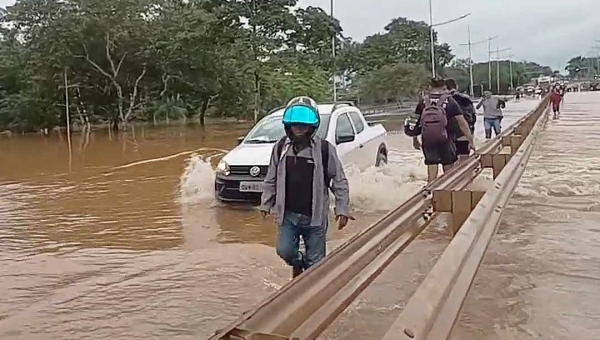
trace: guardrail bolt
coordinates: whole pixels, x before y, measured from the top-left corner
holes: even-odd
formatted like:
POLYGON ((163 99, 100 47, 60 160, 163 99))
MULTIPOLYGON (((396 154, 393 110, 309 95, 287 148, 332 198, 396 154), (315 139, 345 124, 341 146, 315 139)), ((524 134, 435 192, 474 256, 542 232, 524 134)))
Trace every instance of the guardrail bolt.
POLYGON ((414 339, 414 332, 413 334, 412 330, 408 329, 404 329, 404 331, 405 335, 406 335, 412 339, 413 337, 414 339))

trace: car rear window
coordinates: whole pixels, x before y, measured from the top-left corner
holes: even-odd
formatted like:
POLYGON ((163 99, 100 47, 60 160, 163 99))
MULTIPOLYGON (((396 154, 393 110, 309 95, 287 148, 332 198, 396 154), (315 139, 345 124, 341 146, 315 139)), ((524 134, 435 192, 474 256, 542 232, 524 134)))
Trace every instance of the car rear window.
POLYGON ((364 129, 364 125, 362 121, 362 120, 357 112, 350 112, 349 114, 352 121, 356 129, 356 133, 358 134, 362 132, 364 129))

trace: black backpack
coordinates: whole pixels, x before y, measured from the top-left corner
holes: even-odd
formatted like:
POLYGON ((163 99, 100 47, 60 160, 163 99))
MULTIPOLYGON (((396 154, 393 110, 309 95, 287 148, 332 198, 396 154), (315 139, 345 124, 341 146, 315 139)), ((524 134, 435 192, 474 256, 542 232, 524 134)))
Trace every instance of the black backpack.
POLYGON ((474 127, 477 119, 476 116, 476 110, 471 99, 459 93, 455 92, 453 95, 454 100, 457 102, 463 111, 465 119, 466 119, 470 127, 474 127))
MULTIPOLYGON (((323 175, 325 186, 329 189, 331 186, 331 178, 328 173, 329 149, 330 143, 322 138, 321 140, 321 151, 323 170, 323 175)), ((287 138, 288 137, 284 136, 277 142, 276 151, 277 160, 279 161, 287 138)))

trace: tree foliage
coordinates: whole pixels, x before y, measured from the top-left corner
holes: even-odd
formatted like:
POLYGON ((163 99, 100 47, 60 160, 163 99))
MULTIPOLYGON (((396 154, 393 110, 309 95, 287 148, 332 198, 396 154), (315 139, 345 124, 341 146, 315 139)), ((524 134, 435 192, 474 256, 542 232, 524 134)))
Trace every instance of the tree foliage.
MULTIPOLYGON (((400 101, 413 96, 426 78, 430 63, 429 27, 426 23, 400 18, 392 20, 381 34, 374 34, 360 43, 344 37, 341 24, 322 9, 314 7, 298 8, 296 0, 17 0, 14 5, 0 11, 0 129, 32 131, 66 125, 65 93, 70 99, 68 107, 71 119, 81 125, 100 124, 122 127, 131 121, 169 122, 175 119, 204 121, 206 115, 255 119, 297 95, 309 95, 320 101, 331 100, 332 73, 342 76, 344 88, 339 90, 340 96, 347 99, 363 98, 370 101, 400 101), (338 56, 332 58, 332 36, 338 56)), ((438 42, 435 33, 436 63, 440 72, 453 58, 449 45, 438 42)))
MULTIPOLYGON (((500 67, 500 93, 508 93, 511 86, 511 68, 512 70, 512 84, 514 88, 521 86, 542 75, 552 75, 553 71, 550 67, 524 61, 520 62, 501 60, 500 62, 492 61, 491 66, 491 84, 490 81, 489 63, 475 63, 473 66, 473 79, 475 85, 481 85, 484 90, 492 90, 495 94, 498 90, 498 64, 500 67)), ((454 78, 459 86, 459 90, 466 92, 470 92, 469 60, 465 59, 454 59, 450 67, 445 70, 446 76, 454 78)))
POLYGON ((385 103, 389 101, 400 103, 404 100, 416 97, 419 90, 426 85, 429 78, 429 73, 422 65, 402 63, 387 65, 368 73, 360 79, 359 88, 360 96, 365 100, 372 103, 385 103))
POLYGON ((578 56, 569 60, 565 69, 569 74, 570 77, 577 78, 592 78, 596 75, 600 73, 600 58, 596 57, 586 57, 578 56))

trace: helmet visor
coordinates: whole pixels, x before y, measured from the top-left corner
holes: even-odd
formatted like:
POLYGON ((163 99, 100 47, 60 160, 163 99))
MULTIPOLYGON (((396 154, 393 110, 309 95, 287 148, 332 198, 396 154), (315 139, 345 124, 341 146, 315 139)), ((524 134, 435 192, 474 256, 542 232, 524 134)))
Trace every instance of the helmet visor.
POLYGON ((283 125, 301 124, 317 127, 319 124, 319 114, 311 107, 304 105, 294 105, 286 108, 283 115, 283 125))

